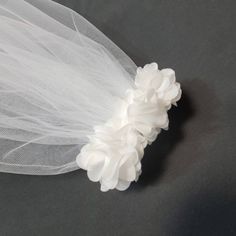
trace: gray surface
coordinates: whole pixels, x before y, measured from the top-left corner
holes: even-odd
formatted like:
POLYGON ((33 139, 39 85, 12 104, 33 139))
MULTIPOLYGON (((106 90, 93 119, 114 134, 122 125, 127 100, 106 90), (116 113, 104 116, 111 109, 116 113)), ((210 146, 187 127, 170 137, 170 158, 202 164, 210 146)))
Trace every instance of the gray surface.
POLYGON ((127 0, 112 1, 104 0, 77 0, 59 1, 76 10, 85 16, 121 47, 140 65, 158 60, 160 67, 168 66, 174 68, 185 92, 178 108, 173 109, 170 113, 170 132, 163 132, 155 143, 147 149, 143 163, 143 174, 139 182, 135 184, 126 192, 112 191, 104 194, 100 192, 98 184, 91 183, 83 170, 59 176, 29 176, 6 174, 0 174, 0 235, 34 236, 89 235, 190 235, 236 235, 235 221, 236 217, 235 132, 235 84, 235 74, 236 4, 235 0, 151 0, 147 1, 127 0))

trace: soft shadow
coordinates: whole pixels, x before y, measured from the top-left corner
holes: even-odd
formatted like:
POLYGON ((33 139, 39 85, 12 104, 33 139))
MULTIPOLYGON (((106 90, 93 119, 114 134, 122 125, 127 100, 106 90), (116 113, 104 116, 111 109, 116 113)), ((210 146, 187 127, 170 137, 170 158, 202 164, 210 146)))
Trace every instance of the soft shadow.
POLYGON ((168 112, 170 125, 168 131, 162 131, 155 142, 149 146, 145 150, 145 155, 142 161, 142 174, 139 179, 137 183, 133 183, 130 188, 131 191, 135 189, 136 190, 145 187, 150 184, 151 184, 160 178, 165 169, 165 163, 167 160, 167 158, 170 154, 175 148, 177 144, 181 142, 184 139, 183 128, 184 123, 193 116, 194 112, 192 103, 190 98, 184 90, 181 99, 178 103, 178 107, 172 107, 170 111, 168 112))
POLYGON ((195 163, 201 159, 206 158, 204 145, 211 142, 208 138, 213 138, 219 133, 221 128, 219 120, 219 110, 222 105, 214 90, 209 87, 209 85, 202 80, 198 79, 188 79, 181 82, 183 91, 183 95, 178 103, 178 107, 172 107, 168 114, 170 122, 168 131, 162 131, 155 142, 146 148, 143 160, 142 161, 142 174, 137 183, 133 183, 130 190, 139 190, 157 181, 160 182, 166 171, 169 166, 167 162, 173 151, 181 144, 187 145, 184 149, 183 155, 180 160, 182 164, 173 163, 173 168, 175 168, 175 177, 181 175, 195 163), (187 130, 185 127, 191 118, 191 126, 187 130), (202 144, 204 148, 199 148, 202 144))

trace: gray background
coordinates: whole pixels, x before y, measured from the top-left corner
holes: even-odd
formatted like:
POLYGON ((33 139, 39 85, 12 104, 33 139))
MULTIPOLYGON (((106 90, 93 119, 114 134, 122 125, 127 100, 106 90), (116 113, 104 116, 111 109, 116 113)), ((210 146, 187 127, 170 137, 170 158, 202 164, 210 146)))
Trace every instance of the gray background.
POLYGON ((236 235, 236 202, 235 121, 236 117, 235 108, 236 73, 235 69, 236 49, 235 45, 236 39, 235 25, 236 21, 236 0, 133 0, 74 0, 66 1, 60 0, 59 2, 72 8, 83 15, 100 29, 124 50, 139 65, 154 61, 158 62, 161 68, 167 66, 175 69, 183 90, 183 97, 178 107, 170 111, 170 131, 162 133, 153 145, 147 148, 143 162, 143 173, 138 183, 133 184, 130 189, 124 192, 112 191, 101 194, 98 184, 91 183, 83 170, 57 176, 29 176, 0 173, 0 235, 34 236, 112 235, 208 235, 236 235))

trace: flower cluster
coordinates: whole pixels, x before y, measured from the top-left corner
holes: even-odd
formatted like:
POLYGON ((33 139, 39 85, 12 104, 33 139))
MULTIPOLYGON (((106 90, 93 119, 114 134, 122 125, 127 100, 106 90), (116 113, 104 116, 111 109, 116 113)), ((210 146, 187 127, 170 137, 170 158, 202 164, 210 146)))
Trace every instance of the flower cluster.
POLYGON ((145 147, 153 142, 162 129, 168 129, 168 117, 167 112, 170 108, 172 104, 176 105, 181 96, 180 84, 175 81, 175 72, 171 69, 165 69, 159 70, 156 63, 146 64, 143 68, 137 68, 137 74, 135 78, 135 89, 128 90, 126 97, 119 106, 120 108, 117 114, 103 126, 95 127, 94 135, 90 137, 90 142, 83 147, 76 160, 80 168, 87 170, 89 180, 101 183, 101 191, 106 191, 113 189, 123 190, 127 189, 132 181, 137 181, 141 171, 141 160, 144 154, 145 147))

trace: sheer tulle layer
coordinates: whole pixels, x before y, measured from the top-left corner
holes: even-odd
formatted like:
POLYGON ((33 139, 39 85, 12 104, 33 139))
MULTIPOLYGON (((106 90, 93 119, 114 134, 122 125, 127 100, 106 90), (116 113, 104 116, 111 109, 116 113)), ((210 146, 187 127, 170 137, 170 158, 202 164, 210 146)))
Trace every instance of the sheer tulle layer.
POLYGON ((64 173, 80 168, 85 169, 90 180, 100 182, 102 191, 113 189, 123 190, 127 189, 132 181, 137 181, 141 173, 141 161, 143 157, 145 147, 154 141, 162 129, 168 129, 168 116, 167 112, 181 97, 180 84, 176 82, 175 73, 172 69, 159 69, 156 63, 147 64, 142 68, 137 68, 133 61, 121 50, 103 34, 81 16, 70 9, 49 0, 0 0, 0 171, 25 174, 47 175, 64 173))
POLYGON ((70 9, 49 0, 0 0, 0 137, 4 146, 0 150, 0 170, 8 172, 38 174, 55 174, 69 171, 78 168, 75 163, 75 158, 82 146, 88 142, 88 137, 93 131, 94 126, 103 124, 111 117, 118 102, 124 97, 126 90, 133 87, 133 80, 136 66, 129 57, 104 35, 81 16, 70 9))

